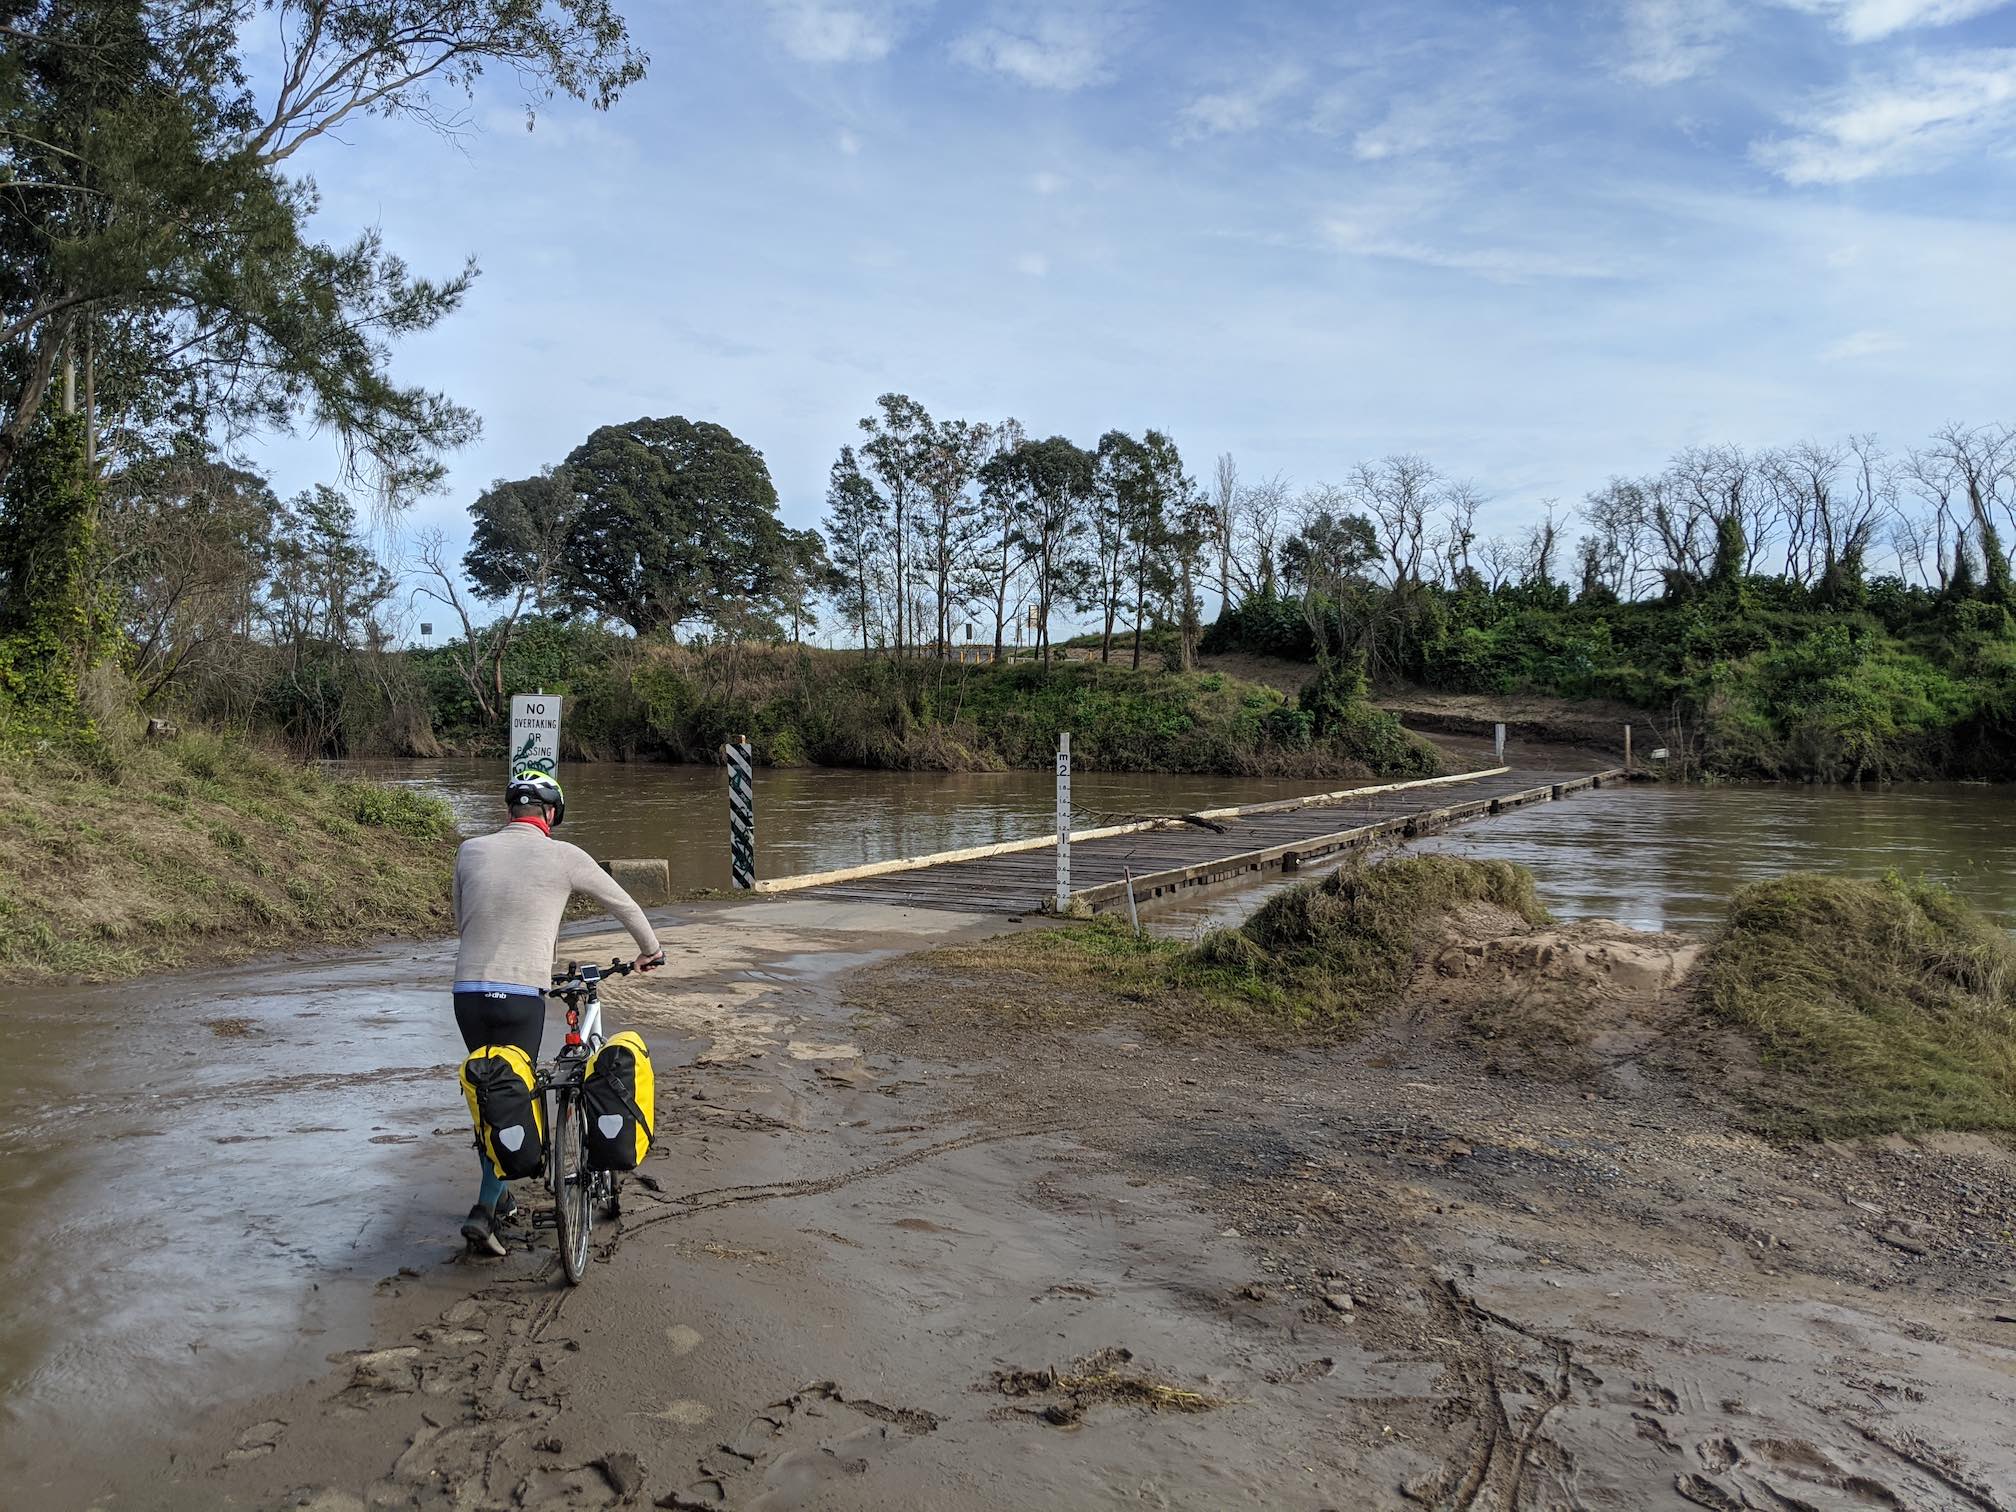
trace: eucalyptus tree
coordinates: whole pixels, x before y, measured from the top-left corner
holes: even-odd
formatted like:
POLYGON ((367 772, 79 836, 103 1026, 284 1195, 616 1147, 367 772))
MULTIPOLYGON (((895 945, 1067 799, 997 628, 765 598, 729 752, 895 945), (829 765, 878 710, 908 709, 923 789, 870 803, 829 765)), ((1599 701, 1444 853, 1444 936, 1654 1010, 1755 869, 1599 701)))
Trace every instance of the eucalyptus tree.
POLYGON ((1077 590, 1086 568, 1081 544, 1088 527, 1088 510, 1096 485, 1096 457, 1063 437, 1055 436, 1039 441, 1028 441, 991 459, 984 468, 985 486, 1014 512, 1016 537, 1030 564, 1037 629, 1037 645, 1045 668, 1053 663, 1049 627, 1054 607, 1077 590))
POLYGON ((955 419, 932 423, 920 438, 920 479, 924 499, 919 514, 918 565, 933 594, 934 635, 941 655, 949 651, 952 641, 951 626, 958 613, 986 527, 982 503, 973 485, 990 448, 991 434, 988 425, 955 419))
POLYGON ((994 625, 993 658, 998 665, 1005 655, 1006 627, 1024 609, 1025 583, 1029 563, 1028 548, 1021 531, 1020 479, 990 466, 994 459, 1019 449, 1028 439, 1020 422, 1012 417, 990 428, 989 454, 977 473, 985 535, 976 549, 972 572, 972 597, 990 607, 994 625))
POLYGON ((887 547, 887 513, 881 496, 862 470, 854 447, 844 445, 830 472, 827 494, 827 514, 822 522, 836 575, 834 595, 850 623, 858 629, 864 655, 871 648, 870 627, 875 604, 888 590, 887 547))
POLYGON ((898 657, 905 655, 914 626, 907 611, 910 582, 909 538, 927 494, 928 456, 934 430, 932 419, 922 405, 905 394, 887 393, 876 400, 876 412, 858 422, 865 439, 858 450, 867 474, 878 485, 889 520, 888 540, 893 572, 892 583, 894 650, 898 657))

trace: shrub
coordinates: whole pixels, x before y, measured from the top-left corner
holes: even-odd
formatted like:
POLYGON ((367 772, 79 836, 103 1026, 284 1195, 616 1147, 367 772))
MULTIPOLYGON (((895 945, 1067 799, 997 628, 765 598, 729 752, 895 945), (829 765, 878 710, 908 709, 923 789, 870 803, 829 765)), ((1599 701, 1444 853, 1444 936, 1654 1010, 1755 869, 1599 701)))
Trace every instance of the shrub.
POLYGON ((442 800, 409 789, 382 787, 364 783, 343 783, 341 787, 344 811, 361 827, 389 829, 413 840, 448 839, 455 834, 452 812, 442 800))

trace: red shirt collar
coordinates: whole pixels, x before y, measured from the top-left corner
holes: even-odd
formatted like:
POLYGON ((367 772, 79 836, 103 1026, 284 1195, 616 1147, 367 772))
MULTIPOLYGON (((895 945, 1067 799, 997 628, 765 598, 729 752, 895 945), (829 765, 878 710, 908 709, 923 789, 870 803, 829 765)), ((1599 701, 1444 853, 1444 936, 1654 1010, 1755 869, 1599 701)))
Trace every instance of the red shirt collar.
POLYGON ((550 838, 551 834, 551 828, 548 822, 542 817, 531 815, 517 816, 509 821, 513 824, 522 824, 536 827, 544 834, 550 838))

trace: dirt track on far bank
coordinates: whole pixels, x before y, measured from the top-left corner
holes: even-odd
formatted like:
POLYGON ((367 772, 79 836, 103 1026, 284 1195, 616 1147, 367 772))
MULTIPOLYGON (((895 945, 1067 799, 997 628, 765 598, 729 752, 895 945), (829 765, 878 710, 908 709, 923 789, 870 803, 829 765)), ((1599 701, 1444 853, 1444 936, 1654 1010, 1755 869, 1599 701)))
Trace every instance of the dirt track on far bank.
POLYGON ((1780 1150, 1737 1132, 1703 1076, 1666 1078, 1660 1057, 1721 1054, 1700 1038, 1614 1045, 1582 1079, 1554 1083, 1404 1020, 1343 1050, 1264 1052, 1159 1039, 1101 1016, 1012 1029, 981 1009, 998 985, 891 951, 985 927, 962 916, 824 918, 817 903, 679 909, 674 977, 624 985, 610 1012, 665 1042, 705 1042, 691 1067, 663 1066, 657 1148, 585 1287, 560 1289, 545 1241, 492 1265, 441 1258, 380 1283, 371 1348, 341 1353, 317 1381, 191 1413, 172 1461, 142 1448, 46 1468, 31 1506, 127 1508, 1034 1508, 1851 1508, 2016 1509, 2016 1323, 2008 1323, 2016 1169, 2002 1146, 1962 1138, 1780 1150), (848 988, 832 968, 872 967, 848 988))

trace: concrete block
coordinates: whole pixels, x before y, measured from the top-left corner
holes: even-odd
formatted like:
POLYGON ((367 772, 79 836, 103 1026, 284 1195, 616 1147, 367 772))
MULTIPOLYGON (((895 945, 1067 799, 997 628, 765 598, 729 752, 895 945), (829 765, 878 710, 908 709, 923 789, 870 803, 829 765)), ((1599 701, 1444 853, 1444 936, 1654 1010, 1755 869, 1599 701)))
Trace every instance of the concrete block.
POLYGON ((662 859, 613 859, 602 862, 603 869, 639 904, 646 907, 662 905, 670 901, 671 889, 669 861, 662 859))

